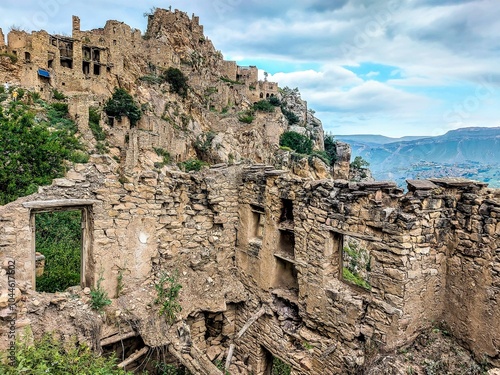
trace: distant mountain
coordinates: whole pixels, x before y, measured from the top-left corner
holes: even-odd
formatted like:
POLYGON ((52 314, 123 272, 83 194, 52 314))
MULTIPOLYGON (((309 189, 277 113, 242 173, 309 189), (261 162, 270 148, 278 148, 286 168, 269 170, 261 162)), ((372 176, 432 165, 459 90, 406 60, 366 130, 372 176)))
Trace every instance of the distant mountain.
POLYGON ((356 136, 348 135, 336 136, 337 139, 350 144, 353 151, 353 158, 359 155, 370 163, 370 167, 375 178, 395 180, 402 186, 406 178, 422 178, 451 176, 475 179, 487 182, 493 187, 500 187, 500 127, 488 128, 475 127, 453 130, 441 136, 433 137, 405 137, 397 139, 376 135, 362 135, 356 136))
POLYGON ((380 135, 360 134, 362 135, 335 135, 335 138, 342 141, 347 143, 352 142, 356 142, 368 144, 385 144, 397 142, 410 141, 425 138, 428 136, 407 136, 399 138, 393 138, 380 135))

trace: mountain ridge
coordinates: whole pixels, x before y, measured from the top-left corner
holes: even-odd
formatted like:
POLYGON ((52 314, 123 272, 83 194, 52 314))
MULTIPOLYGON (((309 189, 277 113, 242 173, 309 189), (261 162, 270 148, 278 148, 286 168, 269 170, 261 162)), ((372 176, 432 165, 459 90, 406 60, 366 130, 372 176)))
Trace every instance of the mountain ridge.
POLYGON ((386 141, 390 137, 364 135, 358 138, 350 136, 337 136, 337 140, 351 144, 353 157, 360 156, 367 160, 376 179, 393 179, 403 186, 405 179, 418 178, 445 177, 461 177, 483 181, 494 187, 500 186, 500 127, 470 127, 451 130, 443 135, 432 137, 424 137, 411 140, 400 140, 395 142, 377 143, 386 141))

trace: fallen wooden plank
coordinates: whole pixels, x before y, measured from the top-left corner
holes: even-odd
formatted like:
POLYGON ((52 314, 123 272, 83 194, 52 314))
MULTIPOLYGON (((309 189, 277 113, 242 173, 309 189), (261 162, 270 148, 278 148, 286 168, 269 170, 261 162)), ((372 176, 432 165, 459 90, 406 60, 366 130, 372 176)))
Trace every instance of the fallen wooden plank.
POLYGON ((118 368, 123 368, 124 370, 126 366, 134 362, 141 357, 147 353, 149 349, 147 346, 136 352, 130 356, 125 360, 119 364, 118 363, 118 368))

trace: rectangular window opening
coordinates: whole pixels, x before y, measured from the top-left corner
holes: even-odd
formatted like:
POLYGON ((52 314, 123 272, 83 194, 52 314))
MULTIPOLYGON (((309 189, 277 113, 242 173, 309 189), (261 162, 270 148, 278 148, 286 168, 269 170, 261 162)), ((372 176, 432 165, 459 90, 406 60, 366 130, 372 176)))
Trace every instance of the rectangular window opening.
POLYGON ((82 70, 84 75, 88 75, 90 72, 90 63, 86 61, 83 61, 82 66, 82 70))
POLYGON ((94 64, 93 69, 93 74, 96 75, 100 75, 101 69, 100 65, 96 64, 94 64))
POLYGON ((295 245, 295 237, 293 232, 280 230, 280 233, 278 245, 278 253, 291 258, 294 259, 295 253, 294 249, 295 245))
POLYGON ((280 218, 280 222, 285 222, 289 221, 293 223, 294 218, 293 213, 293 201, 289 199, 282 199, 282 209, 280 218))
POLYGON ((83 249, 83 219, 84 215, 82 209, 42 212, 34 214, 35 234, 35 279, 36 291, 41 292, 47 292, 51 293, 65 291, 68 287, 82 285, 82 271, 83 261, 82 257, 83 249))
POLYGON ((298 280, 298 274, 293 260, 275 254, 275 259, 276 263, 274 279, 273 288, 280 289, 289 290, 294 292, 298 292, 299 287, 298 280))
POLYGON ((262 240, 264 231, 265 221, 265 217, 264 208, 256 205, 251 205, 252 223, 251 234, 250 239, 255 239, 262 240))
POLYGON ((344 234, 342 244, 342 278, 344 281, 362 288, 366 290, 371 290, 370 278, 371 264, 371 258, 369 248, 369 242, 365 240, 345 235, 344 234))

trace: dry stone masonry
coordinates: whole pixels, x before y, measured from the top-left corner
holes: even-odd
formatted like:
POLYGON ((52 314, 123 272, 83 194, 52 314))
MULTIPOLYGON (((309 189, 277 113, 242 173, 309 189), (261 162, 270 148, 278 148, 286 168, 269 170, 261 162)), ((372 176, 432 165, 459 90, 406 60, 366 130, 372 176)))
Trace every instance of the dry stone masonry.
MULTIPOLYGON (((289 128, 280 113, 259 114, 251 126, 219 113, 228 105, 243 110, 262 98, 280 95, 277 84, 258 80, 256 67, 241 67, 225 60, 204 35, 197 17, 177 11, 158 10, 150 16, 146 35, 118 21, 109 21, 103 29, 81 32, 79 18, 73 17, 73 37, 63 37, 41 32, 10 31, 6 47, 0 30, 0 50, 16 54, 20 60, 16 65, 2 59, 0 78, 51 98, 51 86, 65 92, 82 137, 89 144, 96 143, 88 128, 88 107, 103 104, 115 86, 126 88, 145 104, 144 116, 135 128, 126 118, 111 125, 101 122, 108 136, 110 154, 92 155, 88 163, 71 165, 66 175, 32 194, 0 207, 0 349, 9 349, 9 323, 14 317, 16 334, 39 337, 44 331, 54 331, 90 344, 96 351, 123 351, 122 368, 135 369, 147 354, 163 353, 195 374, 222 374, 220 363, 232 374, 269 375, 274 357, 291 365, 293 374, 361 374, 372 355, 409 346, 421 332, 441 324, 479 360, 500 368, 500 191, 474 181, 447 179, 408 181, 407 193, 390 182, 349 182, 350 149, 339 143, 333 172, 325 164, 290 164, 288 154, 278 149, 279 136, 289 128), (63 293, 40 293, 36 291, 37 262, 34 215, 43 212, 68 209, 82 211, 82 249, 81 284, 63 293), (178 162, 194 155, 193 141, 208 131, 216 132, 213 159, 219 163, 199 172, 183 173, 175 166, 158 166, 154 147, 167 149, 178 162), (184 101, 167 90, 167 86, 150 86, 137 79, 170 66, 180 67, 188 76, 193 91, 184 101), (171 323, 159 314, 155 286, 164 274, 175 275, 182 288, 178 299, 182 309, 171 323), (89 290, 99 281, 113 301, 106 309, 106 319, 89 308, 89 290), (15 263, 15 284, 9 296, 9 266, 15 263)), ((322 126, 299 97, 288 98, 302 122, 294 129, 315 138, 319 150, 323 137, 322 126)))

